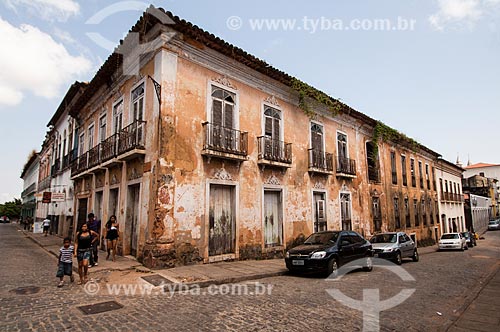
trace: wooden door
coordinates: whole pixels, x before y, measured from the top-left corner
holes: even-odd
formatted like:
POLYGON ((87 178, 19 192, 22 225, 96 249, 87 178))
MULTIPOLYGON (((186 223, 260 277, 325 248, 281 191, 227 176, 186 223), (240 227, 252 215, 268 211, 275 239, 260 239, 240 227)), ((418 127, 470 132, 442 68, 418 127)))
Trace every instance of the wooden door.
POLYGON ((281 191, 265 191, 264 196, 264 224, 265 246, 270 247, 281 246, 283 242, 282 240, 283 236, 283 229, 281 207, 281 191))
POLYGON ((235 191, 234 186, 220 185, 210 185, 209 212, 209 255, 212 256, 233 253, 235 252, 236 229, 235 220, 235 191))
POLYGON ((313 194, 314 206, 314 232, 319 232, 328 230, 327 229, 327 225, 325 201, 325 194, 323 193, 316 192, 313 194))

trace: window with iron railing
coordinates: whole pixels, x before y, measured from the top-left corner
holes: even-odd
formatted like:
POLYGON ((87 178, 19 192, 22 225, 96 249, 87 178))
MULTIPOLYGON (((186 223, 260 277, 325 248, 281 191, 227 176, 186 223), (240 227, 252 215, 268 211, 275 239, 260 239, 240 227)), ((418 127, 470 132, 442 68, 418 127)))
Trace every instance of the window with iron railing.
POLYGON ((396 155, 394 151, 391 151, 390 154, 391 168, 392 180, 392 184, 395 185, 397 184, 397 178, 396 159, 396 155))
POLYGON ((239 130, 224 127, 205 122, 203 125, 204 131, 204 150, 211 150, 226 153, 245 156, 247 155, 248 141, 248 133, 239 131, 239 130))
POLYGON ((338 156, 337 157, 337 167, 336 172, 339 173, 351 175, 356 175, 356 164, 355 160, 346 157, 338 156))
POLYGON ((289 164, 292 163, 292 144, 277 140, 271 138, 266 136, 259 136, 258 139, 258 158, 270 161, 280 162, 289 164))
POLYGON ((322 170, 328 172, 333 172, 333 154, 324 152, 324 151, 311 148, 311 149, 308 150, 309 154, 309 168, 311 169, 315 169, 322 170))

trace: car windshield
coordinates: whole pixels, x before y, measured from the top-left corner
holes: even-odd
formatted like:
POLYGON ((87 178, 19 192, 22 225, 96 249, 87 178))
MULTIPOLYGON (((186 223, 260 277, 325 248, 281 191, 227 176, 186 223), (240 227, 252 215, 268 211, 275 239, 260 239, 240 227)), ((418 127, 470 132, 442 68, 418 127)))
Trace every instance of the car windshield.
POLYGON ((371 244, 372 243, 396 243, 397 241, 397 234, 379 234, 374 236, 370 239, 371 244))
POLYGON ((443 234, 441 238, 442 239, 457 239, 459 238, 458 234, 443 234))
POLYGON ((329 232, 327 233, 315 233, 311 235, 305 240, 304 244, 317 245, 321 244, 322 245, 333 244, 337 241, 338 237, 338 233, 334 232, 329 232))

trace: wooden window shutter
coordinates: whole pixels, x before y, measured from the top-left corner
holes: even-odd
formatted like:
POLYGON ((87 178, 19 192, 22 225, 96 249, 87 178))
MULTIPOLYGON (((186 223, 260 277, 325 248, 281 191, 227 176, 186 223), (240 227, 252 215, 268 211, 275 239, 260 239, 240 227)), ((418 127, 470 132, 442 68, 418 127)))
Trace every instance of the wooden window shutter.
POLYGON ((214 99, 213 101, 212 114, 212 123, 215 125, 222 125, 222 102, 219 100, 214 99))
POLYGON ((233 114, 233 105, 229 104, 225 104, 224 115, 224 122, 223 126, 227 128, 232 128, 234 127, 233 120, 234 119, 233 114))
POLYGON ((272 123, 273 121, 271 117, 266 116, 265 119, 265 136, 272 137, 273 135, 273 125, 272 123))

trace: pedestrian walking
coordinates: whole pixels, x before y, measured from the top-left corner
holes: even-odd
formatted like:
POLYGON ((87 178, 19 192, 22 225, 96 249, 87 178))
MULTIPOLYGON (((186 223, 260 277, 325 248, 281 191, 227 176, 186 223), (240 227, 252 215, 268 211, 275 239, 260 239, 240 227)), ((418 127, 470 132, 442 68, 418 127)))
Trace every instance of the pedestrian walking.
POLYGON ((115 215, 112 215, 105 225, 105 228, 106 232, 105 237, 107 241, 106 245, 107 249, 107 255, 106 259, 108 260, 110 257, 110 253, 112 249, 112 260, 115 261, 116 259, 116 251, 118 239, 119 238, 118 225, 115 215))
POLYGON ((93 239, 92 246, 92 250, 90 259, 90 263, 89 267, 97 266, 98 264, 98 252, 99 248, 98 248, 100 240, 101 225, 101 221, 95 219, 95 215, 93 213, 89 213, 88 216, 88 229, 92 231, 97 234, 97 238, 93 239))
POLYGON ((74 247, 71 243, 71 239, 67 236, 63 241, 63 245, 58 252, 60 252, 58 262, 58 268, 56 276, 60 279, 58 287, 62 287, 64 284, 64 276, 67 275, 70 277, 70 281, 72 282, 74 281, 74 277, 72 273, 72 260, 74 252, 74 247))
POLYGON ((43 220, 42 224, 43 228, 43 232, 45 235, 46 236, 48 235, 51 221, 47 215, 47 218, 43 220))
POLYGON ((78 284, 85 284, 88 280, 88 267, 92 249, 92 242, 98 238, 96 233, 88 229, 88 224, 84 223, 79 231, 76 236, 74 252, 74 256, 77 257, 78 263, 78 271, 80 279, 78 284))

